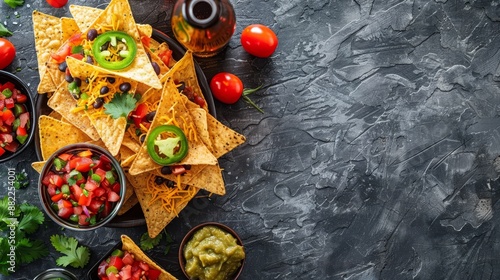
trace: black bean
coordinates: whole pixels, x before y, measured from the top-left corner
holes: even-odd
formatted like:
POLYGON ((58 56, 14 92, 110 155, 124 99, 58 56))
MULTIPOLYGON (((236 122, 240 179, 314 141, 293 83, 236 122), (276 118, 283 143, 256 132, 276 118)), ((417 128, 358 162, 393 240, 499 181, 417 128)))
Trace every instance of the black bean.
POLYGON ((119 87, 120 91, 124 92, 128 92, 131 88, 131 84, 127 82, 125 82, 119 85, 119 87))
POLYGON ((155 62, 153 62, 151 63, 156 74, 159 75, 161 70, 160 71, 160 66, 155 62))
POLYGON ((73 82, 74 80, 74 78, 70 75, 65 75, 65 80, 69 83, 73 82))
POLYGON ((141 143, 144 143, 146 136, 144 133, 143 135, 141 135, 139 140, 140 140, 141 143))
POLYGON ((98 33, 96 29, 90 29, 87 33, 87 40, 92 41, 98 36, 98 33))
POLYGON ((58 68, 61 72, 65 72, 67 68, 67 64, 64 60, 61 64, 59 64, 58 68))
POLYGON ((114 84, 116 80, 114 77, 107 77, 107 81, 112 84, 114 84))
POLYGON ((151 122, 153 121, 156 114, 156 111, 151 111, 153 112, 149 112, 146 116, 146 121, 151 122))
POLYGON ((185 83, 183 82, 179 82, 181 83, 177 84, 178 91, 181 92, 185 89, 185 83))
POLYGON ((184 165, 185 170, 191 170, 191 165, 184 165))
POLYGON ((163 175, 167 175, 172 174, 172 170, 170 166, 164 166, 161 168, 161 172, 163 175))
POLYGON ((108 93, 109 91, 109 87, 107 86, 103 86, 102 88, 101 86, 100 93, 102 95, 104 95, 108 93))
POLYGON ((155 179, 155 184, 159 185, 163 184, 163 183, 165 179, 159 176, 156 176, 155 179))
POLYGON ((165 181, 165 185, 169 188, 174 188, 175 186, 175 182, 171 180, 166 179, 165 181))
POLYGON ((81 85, 81 79, 77 78, 74 78, 74 81, 79 88, 81 85))
POLYGON ((100 97, 98 97, 95 101, 93 105, 94 108, 97 109, 102 107, 104 103, 104 99, 100 97))

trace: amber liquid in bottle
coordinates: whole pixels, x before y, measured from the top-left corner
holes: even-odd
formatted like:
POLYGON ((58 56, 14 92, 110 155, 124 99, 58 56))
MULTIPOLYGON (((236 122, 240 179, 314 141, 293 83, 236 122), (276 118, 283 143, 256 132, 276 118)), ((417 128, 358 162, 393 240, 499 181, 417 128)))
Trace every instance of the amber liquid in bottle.
POLYGON ((235 30, 236 24, 236 19, 233 7, 228 0, 178 0, 175 5, 172 14, 171 24, 174 35, 179 42, 187 49, 192 51, 195 56, 202 57, 210 57, 217 54, 227 45, 235 30))

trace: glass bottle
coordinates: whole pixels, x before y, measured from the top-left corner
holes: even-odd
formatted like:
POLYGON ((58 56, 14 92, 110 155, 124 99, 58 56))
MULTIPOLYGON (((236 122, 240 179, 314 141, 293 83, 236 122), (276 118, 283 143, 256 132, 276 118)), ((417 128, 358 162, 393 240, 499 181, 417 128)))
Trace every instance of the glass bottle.
POLYGON ((235 31, 236 23, 236 18, 232 4, 227 0, 178 0, 174 6, 171 21, 172 29, 175 37, 185 48, 191 50, 193 54, 199 57, 210 57, 215 55, 221 51, 227 44, 235 31))

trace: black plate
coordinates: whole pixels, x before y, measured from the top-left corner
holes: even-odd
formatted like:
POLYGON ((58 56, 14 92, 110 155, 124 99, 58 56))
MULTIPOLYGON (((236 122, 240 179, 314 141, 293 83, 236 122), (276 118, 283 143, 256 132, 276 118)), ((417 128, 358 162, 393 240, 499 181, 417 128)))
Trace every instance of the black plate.
MULTIPOLYGON (((116 217, 104 226, 109 227, 130 227, 145 225, 145 219, 139 203, 124 214, 116 217)), ((215 105, 209 85, 205 76, 199 64, 195 61, 195 69, 199 84, 203 94, 207 102, 208 109, 210 114, 216 117, 215 105)), ((181 59, 185 53, 185 50, 176 41, 160 31, 154 29, 152 36, 153 39, 159 42, 166 42, 172 51, 172 57, 177 61, 181 59)), ((47 94, 43 94, 38 96, 35 109, 38 116, 43 115, 47 115, 53 110, 47 106, 47 94)), ((36 153, 38 160, 42 161, 42 156, 40 144, 39 133, 35 133, 35 141, 36 153)))

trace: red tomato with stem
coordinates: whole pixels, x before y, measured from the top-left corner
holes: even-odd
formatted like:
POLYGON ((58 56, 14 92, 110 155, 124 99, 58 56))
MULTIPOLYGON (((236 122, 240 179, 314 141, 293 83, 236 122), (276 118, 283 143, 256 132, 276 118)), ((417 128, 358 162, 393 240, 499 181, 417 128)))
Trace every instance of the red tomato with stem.
POLYGON ((14 46, 11 42, 6 39, 2 38, 0 38, 0 69, 3 69, 10 65, 14 59, 16 55, 16 50, 14 46))
POLYGON ((67 4, 68 0, 46 0, 48 4, 55 8, 61 8, 67 4))
POLYGON ((266 58, 272 55, 276 49, 278 45, 278 39, 276 35, 273 30, 266 26, 261 24, 253 24, 244 28, 242 32, 240 40, 243 47, 247 52, 257 57, 266 58))
POLYGON ((243 93, 243 84, 241 80, 235 75, 227 72, 222 72, 215 75, 212 79, 210 83, 210 88, 215 98, 220 101, 227 104, 232 104, 238 101, 241 97, 243 93))

